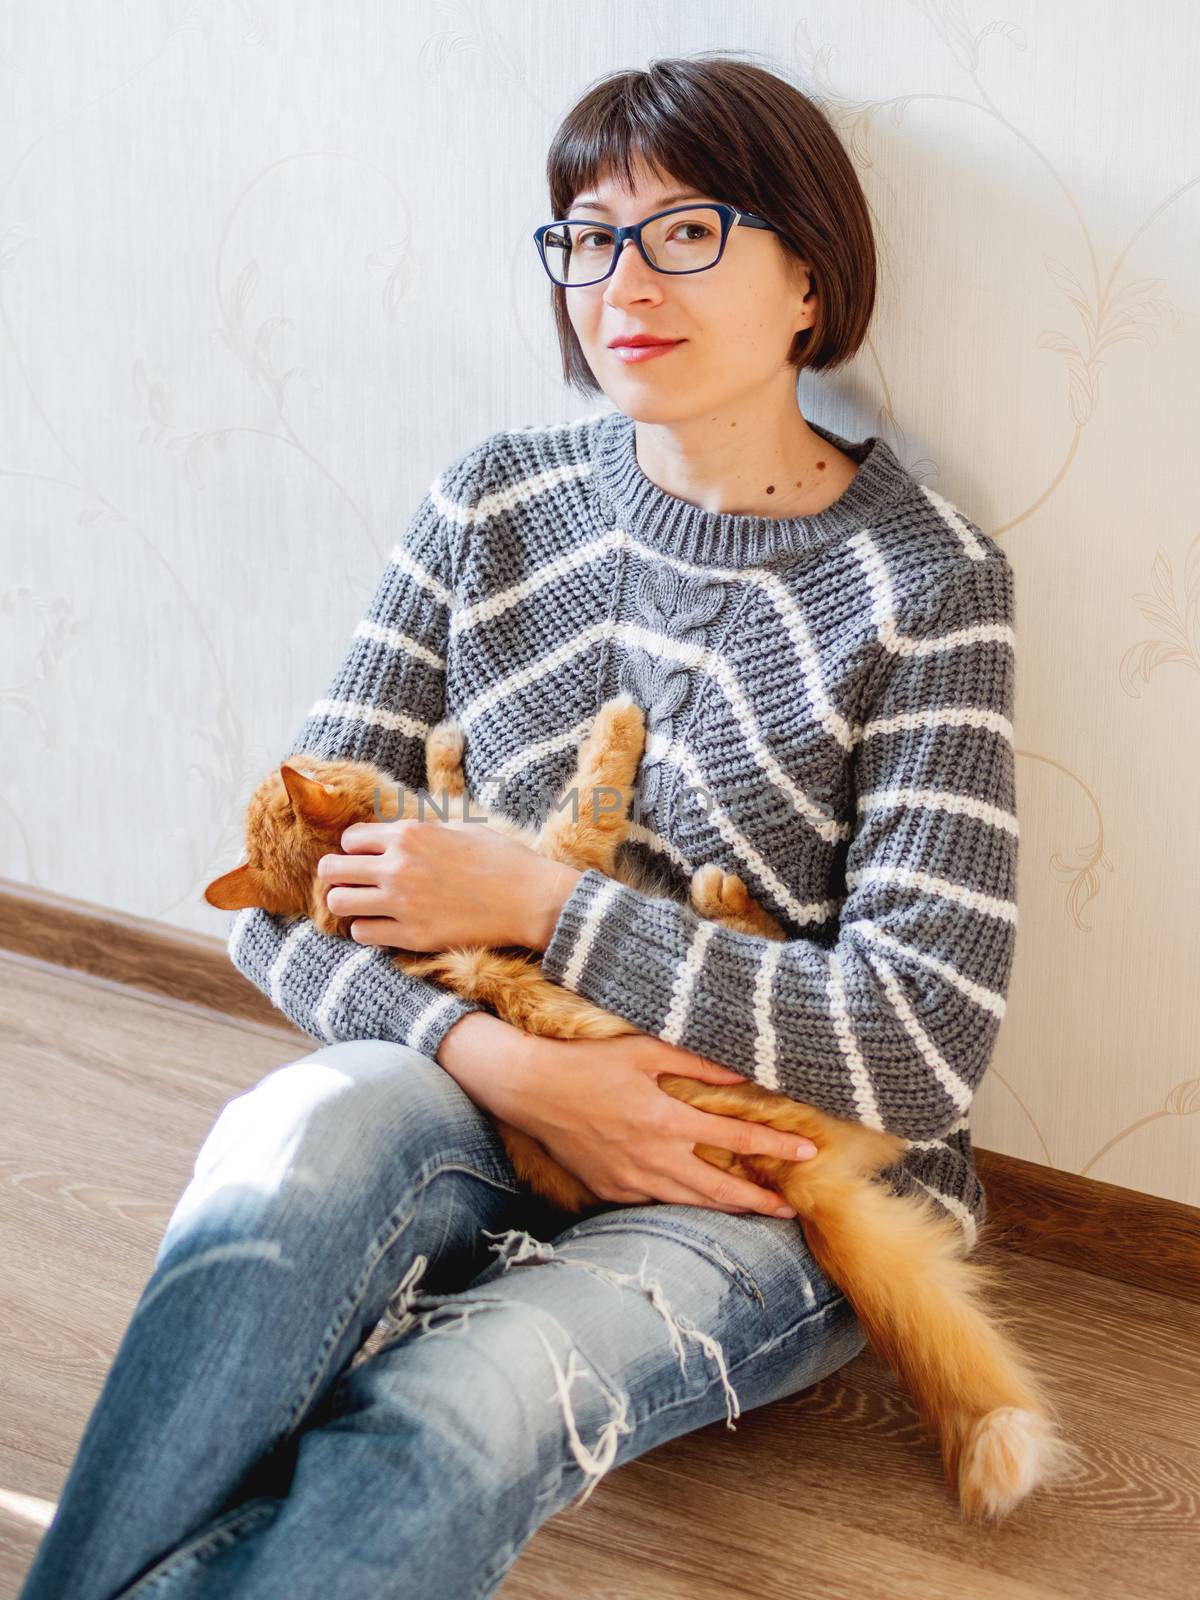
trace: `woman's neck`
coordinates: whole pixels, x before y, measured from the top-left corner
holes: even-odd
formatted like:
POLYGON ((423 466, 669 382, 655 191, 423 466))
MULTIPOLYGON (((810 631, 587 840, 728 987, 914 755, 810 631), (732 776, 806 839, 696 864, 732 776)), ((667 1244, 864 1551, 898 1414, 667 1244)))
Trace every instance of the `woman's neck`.
POLYGON ((739 436, 739 423, 731 419, 724 437, 712 426, 636 423, 637 461, 647 478, 668 493, 712 513, 780 518, 814 515, 835 503, 857 473, 857 462, 814 432, 797 412, 795 420, 767 439, 750 431, 739 436))

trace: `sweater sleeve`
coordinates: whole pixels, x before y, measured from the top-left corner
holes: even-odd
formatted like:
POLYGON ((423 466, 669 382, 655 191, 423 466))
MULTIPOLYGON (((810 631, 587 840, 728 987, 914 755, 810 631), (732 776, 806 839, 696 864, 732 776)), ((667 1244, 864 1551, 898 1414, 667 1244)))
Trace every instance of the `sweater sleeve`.
POLYGON ((823 943, 802 936, 785 942, 726 929, 676 900, 645 894, 589 868, 576 883, 560 914, 543 957, 544 974, 651 1034, 734 1069, 757 1083, 828 1112, 912 1140, 940 1139, 964 1117, 989 1060, 1004 1011, 1015 942, 1018 839, 1012 730, 1015 654, 1012 569, 1002 551, 961 567, 901 633, 888 634, 850 761, 857 812, 845 857, 845 886, 835 934, 823 943))
MULTIPOLYGON (((445 653, 459 542, 483 491, 488 453, 486 441, 458 458, 426 491, 404 536, 392 551, 364 618, 360 621, 324 697, 316 701, 281 760, 298 753, 374 762, 410 791, 425 787, 424 738, 445 713, 445 653)), ((435 1061, 443 1037, 464 1014, 483 1009, 435 983, 403 973, 383 946, 361 947, 348 939, 321 933, 310 917, 281 918, 258 907, 237 912, 228 935, 231 962, 298 1028, 325 1043, 360 1037, 408 1043, 435 1061)))

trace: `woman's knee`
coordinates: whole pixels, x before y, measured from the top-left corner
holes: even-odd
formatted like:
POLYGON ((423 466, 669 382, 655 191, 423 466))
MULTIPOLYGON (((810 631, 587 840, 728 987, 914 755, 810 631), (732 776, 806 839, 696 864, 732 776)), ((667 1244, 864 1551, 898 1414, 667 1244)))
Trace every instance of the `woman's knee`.
POLYGON ((473 1103, 435 1061, 405 1045, 379 1039, 333 1043, 275 1069, 225 1104, 196 1155, 193 1174, 167 1227, 171 1233, 200 1210, 236 1208, 245 1217, 280 1205, 323 1208, 355 1203, 364 1191, 383 1183, 397 1189, 420 1172, 467 1149, 474 1159, 496 1159, 497 1136, 473 1103))
POLYGON ((220 1167, 230 1176, 240 1168, 266 1182, 301 1164, 340 1170, 374 1138, 388 1138, 395 1122, 416 1117, 431 1085, 423 1067, 436 1069, 436 1064, 406 1047, 374 1039, 329 1045, 276 1068, 224 1105, 197 1156, 197 1174, 220 1167))

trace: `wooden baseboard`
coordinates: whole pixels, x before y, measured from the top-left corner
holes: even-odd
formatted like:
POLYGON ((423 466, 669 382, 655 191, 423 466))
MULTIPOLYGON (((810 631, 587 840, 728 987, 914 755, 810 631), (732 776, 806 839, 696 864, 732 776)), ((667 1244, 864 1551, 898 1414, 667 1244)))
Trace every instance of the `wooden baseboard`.
POLYGON ((206 1007, 233 1018, 292 1032, 302 1042, 310 1037, 294 1028, 276 1007, 232 965, 224 941, 55 894, 0 878, 0 951, 67 968, 156 996, 206 1007))
MULTIPOLYGON (((988 1195, 989 1217, 982 1238, 1003 1246, 1200 1304, 1200 1209, 977 1147, 978 1171, 988 1195)), ((232 966, 223 939, 193 933, 0 879, 0 951, 77 971, 154 997, 201 1006, 247 1023, 272 1028, 316 1047, 309 1036, 293 1028, 275 1007, 232 966)))
MULTIPOLYGON (((996 1221, 995 1244, 1200 1304, 1200 1208, 976 1147, 977 1169, 988 1196, 989 1218, 996 1221)), ((987 1223, 981 1238, 988 1239, 987 1223)))

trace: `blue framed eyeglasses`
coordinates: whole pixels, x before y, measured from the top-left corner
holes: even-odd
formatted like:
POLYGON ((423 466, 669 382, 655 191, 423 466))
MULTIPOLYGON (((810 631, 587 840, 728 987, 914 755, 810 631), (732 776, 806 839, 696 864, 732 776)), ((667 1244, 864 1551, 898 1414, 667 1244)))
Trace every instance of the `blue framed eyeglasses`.
POLYGON ((772 223, 723 203, 699 203, 671 208, 624 227, 616 227, 599 220, 571 218, 550 222, 535 229, 532 236, 544 269, 554 284, 565 287, 591 286, 612 276, 627 239, 634 240, 644 260, 654 271, 674 275, 707 271, 721 260, 732 227, 739 225, 778 232, 772 223))

